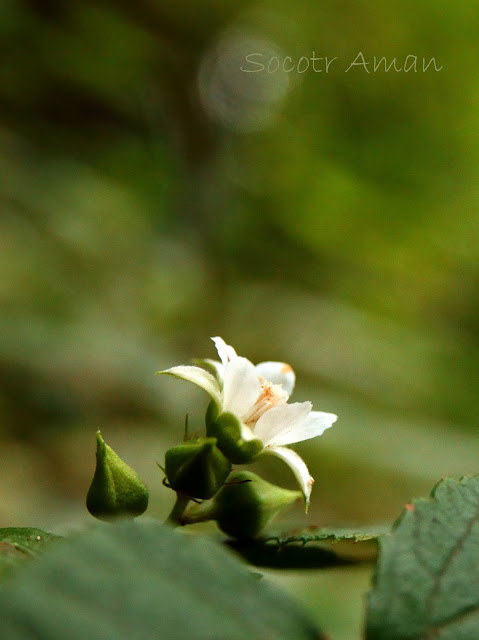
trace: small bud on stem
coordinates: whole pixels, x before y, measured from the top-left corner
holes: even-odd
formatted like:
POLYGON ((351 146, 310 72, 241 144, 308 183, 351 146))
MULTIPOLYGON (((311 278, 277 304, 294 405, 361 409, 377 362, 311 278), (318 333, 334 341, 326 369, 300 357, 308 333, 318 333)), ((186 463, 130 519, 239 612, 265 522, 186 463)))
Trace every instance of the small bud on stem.
POLYGON ((108 520, 120 516, 133 518, 142 514, 146 509, 148 505, 149 494, 146 486, 135 471, 130 467, 107 445, 98 430, 97 435, 97 448, 96 455, 97 461, 95 473, 88 493, 86 502, 88 511, 97 519, 108 520))
POLYGON ((290 491, 269 483, 250 471, 237 471, 230 475, 227 482, 216 495, 211 503, 193 507, 183 516, 183 524, 190 524, 210 520, 216 520, 219 527, 227 534, 237 538, 253 538, 258 536, 267 524, 284 508, 301 499, 301 493, 297 491, 290 491))
POLYGON ((217 447, 215 438, 202 438, 197 440, 183 443, 168 450, 165 455, 165 471, 169 485, 173 489, 192 498, 203 499, 209 499, 222 487, 231 470, 231 464, 217 447))

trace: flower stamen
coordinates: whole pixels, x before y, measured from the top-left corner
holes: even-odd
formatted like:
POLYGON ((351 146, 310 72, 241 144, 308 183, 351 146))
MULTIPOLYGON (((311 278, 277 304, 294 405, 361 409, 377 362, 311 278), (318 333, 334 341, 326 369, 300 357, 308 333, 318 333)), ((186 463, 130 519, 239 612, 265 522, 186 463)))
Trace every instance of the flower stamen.
POLYGON ((243 417, 243 423, 252 429, 261 416, 268 410, 279 404, 286 403, 288 399, 288 394, 285 392, 280 384, 273 384, 260 376, 259 377, 261 391, 256 401, 248 413, 248 414, 243 417))

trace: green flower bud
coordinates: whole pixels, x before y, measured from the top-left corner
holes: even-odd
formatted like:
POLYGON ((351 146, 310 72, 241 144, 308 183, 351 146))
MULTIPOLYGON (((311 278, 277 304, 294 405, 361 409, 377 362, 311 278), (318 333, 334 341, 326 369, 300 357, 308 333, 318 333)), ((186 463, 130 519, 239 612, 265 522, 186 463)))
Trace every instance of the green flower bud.
POLYGON ((186 442, 168 450, 165 455, 165 471, 168 482, 171 488, 194 498, 203 499, 208 499, 215 495, 227 478, 231 470, 231 464, 217 447, 215 438, 204 438, 194 441, 186 442))
POLYGON ((232 413, 224 413, 220 414, 218 407, 214 401, 211 401, 207 410, 206 417, 207 435, 217 439, 217 446, 230 461, 235 464, 246 464, 251 462, 256 455, 262 451, 263 447, 263 443, 258 439, 248 440, 244 440, 242 436, 242 429, 240 420, 232 413))
POLYGON ((97 461, 96 468, 92 483, 88 492, 86 504, 89 512, 98 519, 107 520, 117 516, 132 517, 141 515, 147 509, 149 497, 148 489, 136 472, 123 461, 104 441, 99 430, 96 435, 97 439, 97 448, 96 455, 97 461))
POLYGON ((261 532, 282 509, 301 499, 301 492, 287 490, 269 483, 250 471, 237 471, 230 475, 227 483, 223 486, 209 505, 202 505, 192 508, 189 512, 185 522, 191 523, 209 520, 216 520, 219 527, 227 534, 236 538, 256 538, 261 532))

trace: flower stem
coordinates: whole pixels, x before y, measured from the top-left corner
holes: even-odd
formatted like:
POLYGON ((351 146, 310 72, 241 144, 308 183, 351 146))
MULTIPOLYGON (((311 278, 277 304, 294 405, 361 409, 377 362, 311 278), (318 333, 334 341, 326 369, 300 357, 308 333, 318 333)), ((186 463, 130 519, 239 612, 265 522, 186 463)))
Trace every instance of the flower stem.
POLYGON ((181 492, 177 492, 177 496, 176 501, 173 507, 171 512, 165 522, 165 523, 173 526, 175 527, 184 525, 183 517, 183 513, 184 514, 191 499, 181 492))
POLYGON ((182 517, 182 524, 186 525, 191 524, 195 524, 209 521, 214 519, 215 509, 214 503, 207 502, 202 504, 193 505, 191 509, 182 517))

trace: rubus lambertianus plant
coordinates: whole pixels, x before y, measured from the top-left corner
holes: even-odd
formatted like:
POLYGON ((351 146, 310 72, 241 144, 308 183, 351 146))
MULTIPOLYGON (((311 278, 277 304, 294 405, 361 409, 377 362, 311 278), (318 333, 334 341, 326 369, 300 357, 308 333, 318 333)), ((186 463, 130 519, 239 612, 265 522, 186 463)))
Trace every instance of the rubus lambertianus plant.
MULTIPOLYGON (((158 464, 165 474, 163 484, 176 492, 176 502, 167 520, 168 524, 183 525, 214 519, 223 531, 236 538, 256 538, 277 513, 302 496, 307 511, 314 481, 301 457, 287 445, 322 435, 338 419, 335 414, 312 410, 311 402, 289 402, 295 383, 295 375, 291 366, 283 362, 264 361, 255 366, 247 358, 237 355, 235 349, 218 336, 213 339, 220 360, 205 359, 199 361, 203 366, 181 365, 157 372, 192 382, 208 392, 212 399, 205 413, 205 436, 189 439, 186 433, 183 441, 166 451, 163 465, 158 464), (254 473, 238 470, 238 465, 252 465, 264 455, 275 455, 290 467, 299 484, 300 492, 292 492, 267 482, 254 473)), ((143 513, 148 503, 148 491, 140 478, 104 441, 98 431, 97 438, 97 465, 92 485, 88 493, 87 506, 91 514, 98 518, 110 520, 116 516, 135 517, 143 513)))
POLYGON ((364 638, 368 640, 475 640, 479 637, 478 571, 479 533, 479 476, 440 481, 429 500, 410 501, 393 527, 321 528, 309 525, 280 535, 267 530, 275 517, 292 503, 302 500, 307 511, 314 482, 304 461, 289 445, 320 436, 338 420, 334 413, 314 411, 310 402, 289 402, 296 376, 288 363, 267 361, 255 366, 217 336, 213 340, 220 360, 205 359, 158 372, 197 384, 209 394, 203 434, 193 438, 185 437, 166 452, 161 465, 164 486, 177 494, 174 506, 164 523, 138 519, 148 508, 149 492, 141 478, 97 433, 96 468, 86 500, 88 511, 102 522, 59 543, 60 537, 35 528, 0 528, 0 578, 9 577, 0 584, 1 640, 64 639, 66 628, 73 640, 91 640, 162 637, 234 640, 274 638, 278 640, 309 640, 326 638, 306 614, 263 581, 256 581, 230 550, 255 567, 318 569, 375 561, 379 557, 367 603, 364 638), (285 462, 298 481, 299 490, 288 490, 259 477, 257 461, 270 454, 285 462), (228 538, 219 542, 196 526, 197 535, 183 535, 179 525, 193 525, 212 520, 228 538))

